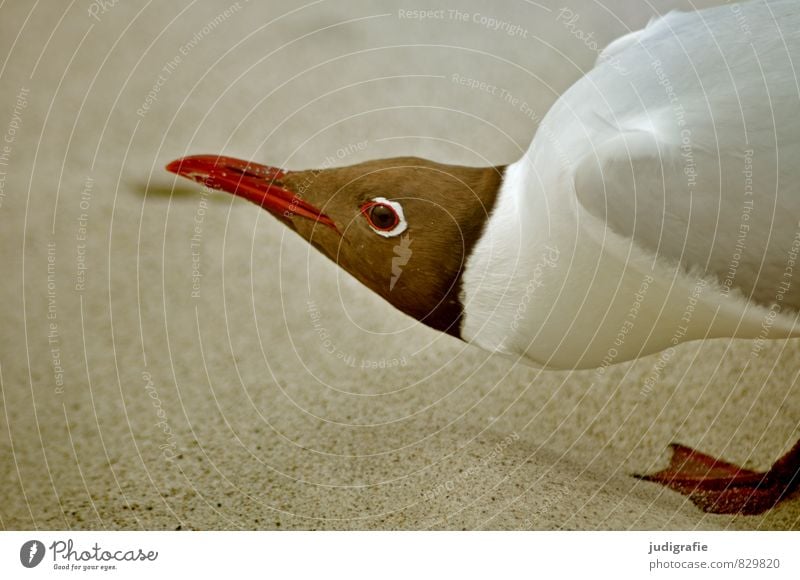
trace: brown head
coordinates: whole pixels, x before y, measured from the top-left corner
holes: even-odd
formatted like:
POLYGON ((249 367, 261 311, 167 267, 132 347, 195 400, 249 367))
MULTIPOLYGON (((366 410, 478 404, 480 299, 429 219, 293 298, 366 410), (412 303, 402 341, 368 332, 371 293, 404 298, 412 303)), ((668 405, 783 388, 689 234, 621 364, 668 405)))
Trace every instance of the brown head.
POLYGON ((405 157, 370 161, 346 167, 316 170, 288 171, 226 157, 199 155, 175 160, 166 167, 169 171, 247 199, 263 207, 365 285, 402 311, 427 325, 460 338, 461 304, 459 298, 461 276, 467 258, 483 230, 502 180, 503 166, 480 168, 441 164, 421 158, 405 157))

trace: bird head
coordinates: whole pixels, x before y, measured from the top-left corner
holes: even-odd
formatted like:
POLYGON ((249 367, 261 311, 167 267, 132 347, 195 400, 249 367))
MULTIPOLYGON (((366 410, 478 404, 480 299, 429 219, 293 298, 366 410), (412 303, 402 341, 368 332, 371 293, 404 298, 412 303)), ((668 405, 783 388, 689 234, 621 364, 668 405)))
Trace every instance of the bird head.
POLYGON ((370 161, 345 167, 290 171, 237 159, 212 155, 195 155, 176 160, 167 165, 167 170, 215 189, 248 199, 272 214, 346 271, 400 310, 428 326, 460 338, 460 324, 463 310, 460 298, 460 279, 470 252, 483 231, 502 179, 502 167, 469 167, 443 164, 420 158, 404 157, 370 161))

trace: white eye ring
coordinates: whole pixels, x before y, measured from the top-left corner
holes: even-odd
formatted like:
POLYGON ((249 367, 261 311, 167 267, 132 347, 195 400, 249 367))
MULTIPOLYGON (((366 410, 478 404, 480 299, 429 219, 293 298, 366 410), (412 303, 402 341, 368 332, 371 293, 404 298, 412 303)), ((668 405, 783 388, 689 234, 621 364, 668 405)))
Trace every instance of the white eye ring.
POLYGON ((377 197, 362 206, 362 211, 366 217, 371 229, 380 236, 388 238, 396 236, 402 233, 407 229, 408 225, 404 216, 403 208, 399 202, 389 200, 383 197, 377 197), (389 207, 396 213, 397 221, 395 225, 390 229, 381 229, 374 226, 371 221, 368 212, 374 205, 384 205, 389 207))

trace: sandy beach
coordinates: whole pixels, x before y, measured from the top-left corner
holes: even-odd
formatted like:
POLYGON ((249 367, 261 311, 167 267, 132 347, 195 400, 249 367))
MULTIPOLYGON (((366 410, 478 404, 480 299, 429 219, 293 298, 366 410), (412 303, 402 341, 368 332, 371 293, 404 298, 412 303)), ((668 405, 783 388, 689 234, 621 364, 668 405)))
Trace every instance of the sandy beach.
MULTIPOLYGON (((630 476, 663 468, 671 441, 680 442, 754 469, 765 469, 800 437, 799 341, 774 341, 754 350, 752 341, 715 339, 598 370, 556 372, 535 370, 431 330, 393 309, 263 211, 241 200, 179 180, 163 169, 170 160, 193 153, 222 153, 297 170, 407 154, 466 165, 505 164, 520 158, 552 102, 592 65, 602 47, 657 15, 645 4, 613 1, 406 4, 401 2, 180 2, 156 4, 112 1, 49 6, 16 1, 0 7, 0 252, 0 392, 0 529, 386 529, 619 530, 623 529, 800 529, 800 497, 758 517, 706 515, 679 494, 630 476)), ((658 9, 691 8, 688 2, 664 1, 658 9)))

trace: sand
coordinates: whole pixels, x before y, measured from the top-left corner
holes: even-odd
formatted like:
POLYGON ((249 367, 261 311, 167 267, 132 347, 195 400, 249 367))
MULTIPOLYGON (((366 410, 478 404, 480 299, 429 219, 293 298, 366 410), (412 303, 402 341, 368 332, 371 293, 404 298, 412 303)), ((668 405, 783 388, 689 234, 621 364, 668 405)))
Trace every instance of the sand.
MULTIPOLYGON (((165 163, 184 154, 221 152, 295 169, 410 154, 447 162, 481 165, 514 162, 528 146, 538 122, 559 94, 591 67, 599 47, 654 15, 641 3, 579 0, 564 4, 445 2, 423 20, 409 11, 425 6, 395 2, 239 3, 80 3, 64 7, 17 2, 0 7, 1 103, 0 171, 1 300, 0 528, 19 529, 783 529, 800 527, 800 499, 789 500, 762 517, 705 515, 680 495, 629 476, 664 466, 669 442, 678 441, 754 468, 766 468, 799 437, 798 341, 772 342, 756 353, 749 341, 719 340, 683 345, 665 360, 656 355, 600 371, 543 373, 431 331, 397 312, 340 271, 266 213, 223 194, 209 194, 164 172, 165 163)), ((688 3, 660 2, 662 11, 688 3)))

